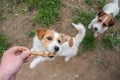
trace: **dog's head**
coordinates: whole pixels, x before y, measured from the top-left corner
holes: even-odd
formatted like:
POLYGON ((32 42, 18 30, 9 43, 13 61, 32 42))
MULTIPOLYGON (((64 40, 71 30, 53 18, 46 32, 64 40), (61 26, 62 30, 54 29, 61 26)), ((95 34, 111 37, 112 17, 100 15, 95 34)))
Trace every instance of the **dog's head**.
POLYGON ((93 29, 98 32, 100 32, 103 28, 113 26, 114 25, 113 14, 112 13, 108 14, 103 11, 101 11, 98 13, 98 17, 96 22, 93 26, 93 29))
POLYGON ((58 33, 52 30, 44 29, 40 29, 36 31, 36 34, 38 38, 39 39, 41 44, 43 47, 44 48, 48 51, 57 53, 58 52, 61 50, 62 38, 61 34, 58 33))

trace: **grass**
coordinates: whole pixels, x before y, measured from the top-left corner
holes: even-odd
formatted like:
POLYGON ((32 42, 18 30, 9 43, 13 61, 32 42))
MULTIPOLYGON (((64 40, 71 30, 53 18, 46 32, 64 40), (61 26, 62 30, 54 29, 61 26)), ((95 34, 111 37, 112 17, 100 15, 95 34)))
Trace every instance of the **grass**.
POLYGON ((78 23, 81 22, 82 23, 87 27, 90 22, 94 17, 94 13, 95 15, 94 11, 91 10, 87 11, 79 7, 80 8, 76 8, 75 11, 76 15, 77 13, 77 18, 74 18, 73 21, 74 23, 78 23))
POLYGON ((29 30, 27 34, 29 37, 34 37, 35 35, 35 30, 31 29, 33 30, 29 30))
POLYGON ((9 2, 6 4, 7 8, 5 11, 8 13, 13 13, 13 4, 10 2, 9 2))
POLYGON ((120 21, 120 11, 119 14, 114 18, 119 21, 120 21))
MULTIPOLYGON (((92 11, 86 11, 81 8, 77 8, 75 11, 76 15, 77 13, 77 18, 74 18, 73 21, 75 23, 82 23, 86 26, 86 30, 88 26, 88 25, 93 18, 94 18, 94 15, 92 14, 96 14, 92 11)), ((96 48, 96 41, 95 37, 94 37, 92 32, 88 30, 87 29, 86 31, 86 35, 81 45, 83 46, 83 49, 84 51, 93 50, 96 48)))
POLYGON ((86 50, 94 50, 96 48, 97 42, 96 44, 96 39, 93 34, 92 32, 88 31, 87 31, 86 35, 82 42, 82 45, 84 49, 84 50, 88 51, 86 50))
POLYGON ((95 7, 93 6, 97 7, 98 9, 102 9, 105 4, 106 4, 106 0, 85 0, 85 4, 86 3, 91 7, 95 7), (95 5, 93 5, 94 2, 95 5), (96 5, 97 5, 98 6, 96 6, 96 5))
POLYGON ((8 45, 8 42, 5 36, 5 34, 4 36, 1 32, 0 35, 0 58, 2 56, 3 52, 7 49, 8 45))
POLYGON ((6 18, 3 14, 4 10, 2 9, 3 5, 4 4, 0 3, 0 23, 2 23, 6 18))
POLYGON ((52 24, 56 19, 57 21, 58 16, 59 18, 60 11, 61 1, 59 0, 40 0, 37 13, 34 18, 35 22, 37 22, 44 26, 48 26, 52 24))
POLYGON ((117 32, 112 28, 110 29, 109 30, 109 34, 102 38, 102 40, 106 49, 112 50, 118 45, 116 44, 120 44, 120 36, 118 36, 117 32))

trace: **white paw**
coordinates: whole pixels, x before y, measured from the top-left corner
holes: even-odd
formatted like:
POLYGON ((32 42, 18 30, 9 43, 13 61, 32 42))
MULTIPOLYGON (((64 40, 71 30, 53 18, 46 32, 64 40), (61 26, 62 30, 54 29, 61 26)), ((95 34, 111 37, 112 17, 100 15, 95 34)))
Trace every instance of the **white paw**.
POLYGON ((89 24, 88 29, 91 29, 91 26, 89 24))
POLYGON ((97 37, 99 35, 96 33, 94 33, 94 37, 97 37))
POLYGON ((71 58, 65 57, 65 62, 68 62, 70 59, 71 58))
POLYGON ((37 65, 32 62, 30 65, 31 70, 32 69, 36 67, 36 66, 37 65))

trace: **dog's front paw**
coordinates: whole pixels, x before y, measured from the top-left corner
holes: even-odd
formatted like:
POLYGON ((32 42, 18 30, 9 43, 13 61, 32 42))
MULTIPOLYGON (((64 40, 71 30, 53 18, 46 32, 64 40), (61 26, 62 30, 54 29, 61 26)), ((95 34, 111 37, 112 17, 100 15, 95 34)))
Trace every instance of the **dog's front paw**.
POLYGON ((65 62, 68 62, 70 59, 71 58, 65 57, 65 62))
POLYGON ((88 27, 88 29, 91 29, 92 28, 90 24, 88 27))
POLYGON ((32 62, 30 65, 31 70, 32 69, 36 67, 36 64, 32 62))
POLYGON ((94 33, 94 37, 97 37, 98 35, 98 33, 94 33))

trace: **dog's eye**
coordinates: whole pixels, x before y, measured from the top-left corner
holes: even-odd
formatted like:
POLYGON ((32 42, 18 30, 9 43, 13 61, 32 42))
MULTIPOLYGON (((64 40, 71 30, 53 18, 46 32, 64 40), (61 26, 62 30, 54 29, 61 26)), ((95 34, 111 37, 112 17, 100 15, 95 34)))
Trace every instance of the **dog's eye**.
POLYGON ((103 26, 106 26, 105 22, 104 24, 103 22, 103 26))
POLYGON ((98 19, 98 22, 102 22, 102 20, 100 19, 98 19))
POLYGON ((47 39, 51 41, 52 39, 53 41, 52 37, 47 37, 47 39))
POLYGON ((58 43, 61 43, 60 39, 59 41, 58 39, 58 43))

